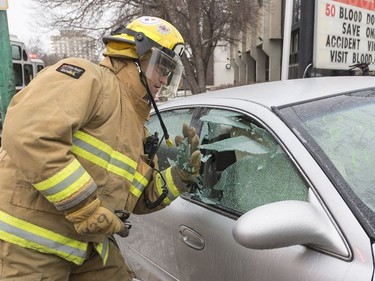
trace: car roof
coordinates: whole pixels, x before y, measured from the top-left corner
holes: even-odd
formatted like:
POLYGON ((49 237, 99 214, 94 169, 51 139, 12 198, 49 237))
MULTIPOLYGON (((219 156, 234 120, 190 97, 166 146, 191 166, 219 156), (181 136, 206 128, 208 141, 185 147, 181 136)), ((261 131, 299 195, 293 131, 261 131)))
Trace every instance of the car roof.
POLYGON ((167 107, 190 104, 198 104, 206 99, 232 99, 250 101, 260 104, 266 107, 279 106, 295 103, 308 100, 318 99, 325 96, 329 96, 361 89, 366 89, 375 87, 375 77, 365 76, 339 76, 335 77, 325 77, 287 80, 260 83, 218 90, 188 97, 180 99, 178 98, 166 103, 167 107))

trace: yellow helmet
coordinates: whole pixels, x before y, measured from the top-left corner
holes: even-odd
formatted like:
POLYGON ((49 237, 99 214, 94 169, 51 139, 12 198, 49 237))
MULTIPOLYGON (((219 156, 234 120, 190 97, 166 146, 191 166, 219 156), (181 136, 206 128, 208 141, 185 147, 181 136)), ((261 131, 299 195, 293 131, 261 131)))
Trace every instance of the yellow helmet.
POLYGON ((125 27, 121 26, 117 29, 107 36, 103 37, 103 41, 106 45, 107 49, 104 55, 112 57, 129 58, 137 60, 142 74, 150 80, 161 84, 156 87, 166 92, 176 93, 180 82, 183 70, 182 62, 180 58, 184 52, 184 41, 180 33, 173 25, 166 21, 157 17, 143 16, 133 21, 125 27))
POLYGON ((122 25, 117 29, 113 31, 110 35, 103 37, 103 41, 106 45, 107 49, 104 55, 118 57, 139 58, 139 54, 137 55, 135 44, 137 43, 135 36, 140 33, 147 37, 153 47, 155 47, 163 51, 166 49, 172 51, 177 55, 182 56, 184 51, 184 41, 179 31, 170 23, 160 18, 148 16, 145 16, 138 18, 130 23, 125 27, 122 25))

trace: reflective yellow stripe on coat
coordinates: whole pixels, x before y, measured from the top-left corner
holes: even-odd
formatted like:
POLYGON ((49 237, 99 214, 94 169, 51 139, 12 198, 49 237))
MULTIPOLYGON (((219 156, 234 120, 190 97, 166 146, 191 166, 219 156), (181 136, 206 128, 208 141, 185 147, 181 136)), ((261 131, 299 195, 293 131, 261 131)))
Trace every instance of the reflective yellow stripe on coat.
POLYGON ((171 167, 170 167, 165 170, 163 170, 160 174, 158 173, 156 177, 156 185, 159 196, 162 194, 163 189, 162 188, 164 184, 166 189, 168 189, 168 193, 167 197, 163 200, 164 203, 168 205, 181 194, 180 193, 177 187, 174 182, 173 179, 171 171, 171 167))
POLYGON ((44 253, 56 255, 76 264, 79 265, 83 263, 86 257, 86 253, 88 244, 83 242, 72 239, 22 220, 0 211, 0 236, 2 240, 22 247, 36 250, 44 253))
MULTIPOLYGON (((62 258, 75 264, 80 265, 85 261, 88 244, 87 242, 78 241, 49 230, 12 216, 4 212, 0 211, 0 234, 1 240, 26 248, 36 250, 43 253, 53 254, 62 258)), ((96 243, 95 248, 102 258, 104 266, 107 260, 109 252, 108 237, 103 243, 96 243)))
POLYGON ((103 261, 103 265, 105 265, 108 258, 109 252, 109 242, 108 238, 106 238, 104 243, 95 243, 95 245, 94 245, 96 250, 100 255, 101 256, 103 261))
POLYGON ((81 131, 78 131, 74 134, 72 152, 81 157, 107 170, 124 178, 132 184, 130 191, 133 195, 139 198, 149 181, 141 174, 137 172, 137 162, 123 154, 113 149, 105 143, 88 134, 81 131))
POLYGON ((58 210, 64 210, 73 207, 81 202, 94 192, 97 187, 95 183, 92 180, 90 176, 75 158, 69 165, 53 176, 41 182, 32 184, 34 187, 45 196, 47 200, 54 204, 58 210), (79 196, 71 196, 77 193, 79 190, 79 196), (59 203, 63 201, 65 203, 59 203))

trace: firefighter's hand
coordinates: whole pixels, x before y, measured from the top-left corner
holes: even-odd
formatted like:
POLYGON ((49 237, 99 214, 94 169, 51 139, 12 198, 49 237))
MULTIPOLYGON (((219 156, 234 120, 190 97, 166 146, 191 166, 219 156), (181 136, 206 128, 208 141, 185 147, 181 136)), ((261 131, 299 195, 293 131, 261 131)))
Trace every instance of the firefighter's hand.
POLYGON ((66 218, 74 224, 74 227, 78 234, 84 235, 87 234, 103 234, 109 236, 119 232, 123 232, 125 227, 119 218, 112 212, 105 208, 100 206, 100 201, 97 197, 95 200, 72 212, 67 211, 65 214, 66 218))
POLYGON ((201 154, 198 148, 199 142, 199 138, 196 132, 194 127, 190 127, 184 122, 182 132, 184 136, 176 136, 175 141, 178 151, 176 163, 176 171, 181 179, 184 183, 195 181, 197 176, 198 176, 201 163, 201 154))

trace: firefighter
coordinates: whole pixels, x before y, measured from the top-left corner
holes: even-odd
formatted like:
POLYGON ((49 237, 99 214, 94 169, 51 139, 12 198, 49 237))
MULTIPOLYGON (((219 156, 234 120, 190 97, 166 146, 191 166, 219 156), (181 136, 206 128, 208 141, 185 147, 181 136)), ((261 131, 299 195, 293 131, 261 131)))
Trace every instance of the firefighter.
POLYGON ((175 92, 179 84, 183 68, 180 58, 184 51, 184 40, 176 28, 164 20, 154 17, 140 17, 126 26, 122 26, 103 39, 106 49, 103 60, 98 65, 82 59, 72 58, 65 59, 45 69, 11 100, 4 125, 2 146, 0 152, 0 280, 129 280, 133 277, 114 241, 113 234, 119 233, 126 237, 128 229, 116 214, 116 210, 137 214, 153 212, 170 204, 197 176, 200 165, 199 140, 193 128, 183 125, 183 137, 178 139, 178 144, 185 144, 185 154, 179 157, 180 164, 159 172, 156 161, 145 154, 144 147, 149 136, 144 124, 148 117, 154 97, 161 89, 175 92))

